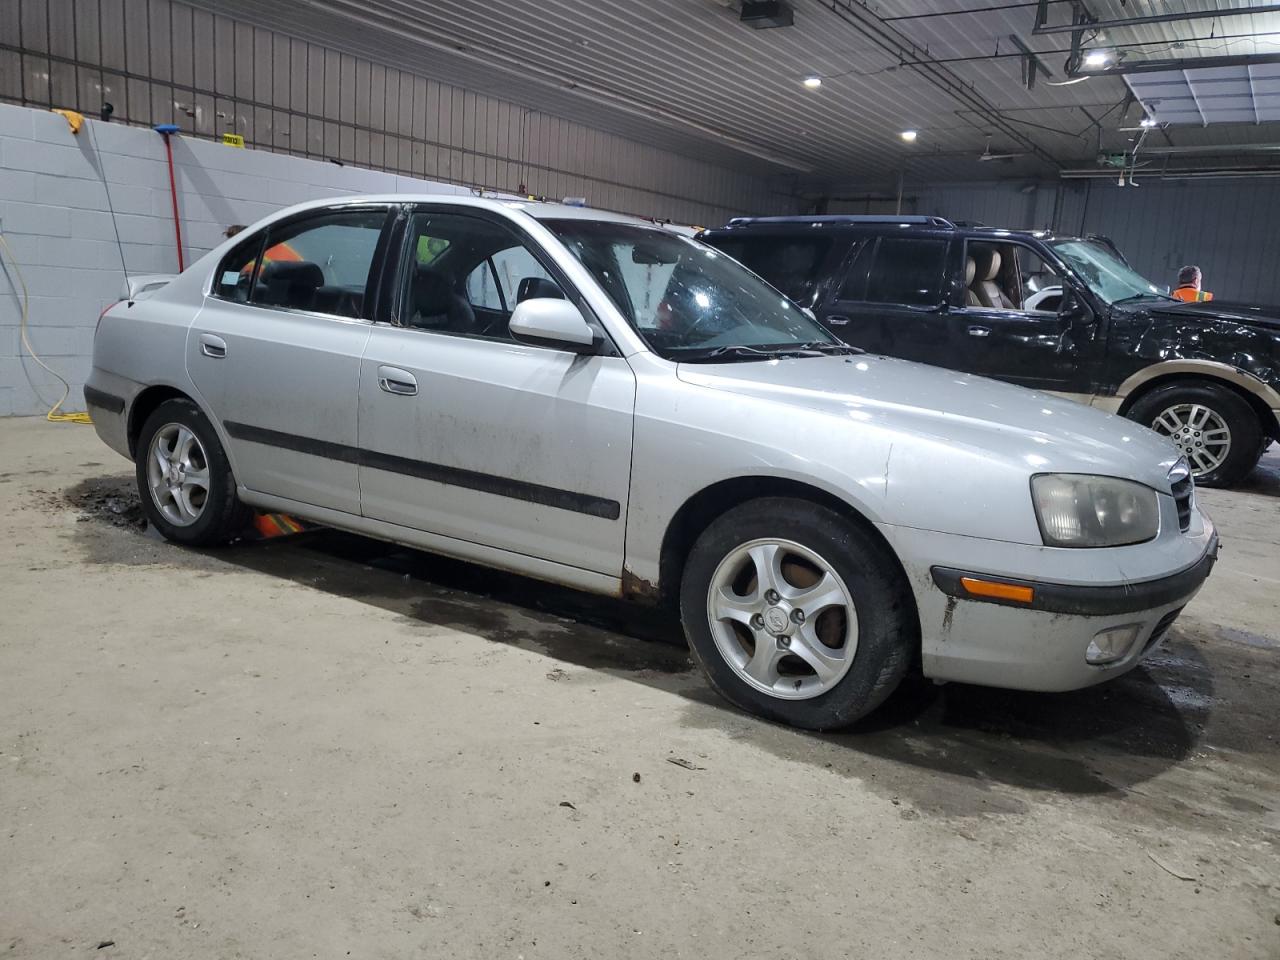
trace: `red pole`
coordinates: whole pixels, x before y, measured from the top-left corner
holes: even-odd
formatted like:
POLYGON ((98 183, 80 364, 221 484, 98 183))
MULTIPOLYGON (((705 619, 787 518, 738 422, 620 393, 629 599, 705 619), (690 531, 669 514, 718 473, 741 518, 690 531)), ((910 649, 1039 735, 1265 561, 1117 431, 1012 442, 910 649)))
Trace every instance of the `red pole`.
POLYGON ((161 125, 155 128, 163 136, 166 149, 171 193, 171 198, 179 272, 183 272, 185 268, 178 201, 170 137, 177 129, 175 125, 161 125))

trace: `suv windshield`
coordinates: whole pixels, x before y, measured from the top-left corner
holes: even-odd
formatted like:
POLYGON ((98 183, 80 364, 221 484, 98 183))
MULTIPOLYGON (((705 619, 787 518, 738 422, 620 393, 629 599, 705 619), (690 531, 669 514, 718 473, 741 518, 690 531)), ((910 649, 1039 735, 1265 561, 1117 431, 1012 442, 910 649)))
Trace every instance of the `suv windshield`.
POLYGON ((623 223, 572 219, 543 221, 584 265, 651 349, 668 360, 747 360, 858 351, 845 346, 773 288, 726 255, 710 247, 666 230, 623 223))
POLYGON ((1093 292, 1109 304, 1141 297, 1155 297, 1168 298, 1162 289, 1132 269, 1104 244, 1095 241, 1081 240, 1065 240, 1051 243, 1053 248, 1085 281, 1093 292))

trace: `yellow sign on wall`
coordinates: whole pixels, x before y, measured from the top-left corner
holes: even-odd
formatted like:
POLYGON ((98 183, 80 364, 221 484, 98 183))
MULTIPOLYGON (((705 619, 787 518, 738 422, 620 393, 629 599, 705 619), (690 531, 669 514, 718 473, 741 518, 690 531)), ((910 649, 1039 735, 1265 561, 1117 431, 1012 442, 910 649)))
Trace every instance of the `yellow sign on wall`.
POLYGON ((230 133, 223 133, 221 138, 223 144, 230 146, 241 148, 245 147, 245 138, 241 135, 230 133))

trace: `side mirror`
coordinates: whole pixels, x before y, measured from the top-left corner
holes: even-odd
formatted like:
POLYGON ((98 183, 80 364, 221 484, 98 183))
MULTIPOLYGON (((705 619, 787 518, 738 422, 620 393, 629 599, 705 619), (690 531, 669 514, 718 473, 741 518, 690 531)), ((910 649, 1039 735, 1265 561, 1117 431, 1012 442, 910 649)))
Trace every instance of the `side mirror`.
POLYGON ((1072 283, 1064 283, 1058 314, 1065 325, 1072 328, 1092 326, 1096 319, 1095 314, 1077 288, 1072 283))
POLYGON ((597 347, 598 339, 578 308, 568 300, 539 297, 526 300, 517 304, 509 320, 509 332, 516 341, 554 347, 579 353, 590 353, 597 347))

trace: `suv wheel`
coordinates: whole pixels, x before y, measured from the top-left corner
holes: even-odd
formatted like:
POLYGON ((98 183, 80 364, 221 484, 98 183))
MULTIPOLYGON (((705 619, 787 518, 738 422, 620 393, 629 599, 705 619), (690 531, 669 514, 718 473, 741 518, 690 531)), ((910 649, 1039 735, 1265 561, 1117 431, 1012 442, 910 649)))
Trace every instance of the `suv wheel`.
POLYGON ((240 533, 250 520, 251 512, 237 499, 235 482, 229 464, 213 427, 195 404, 182 398, 164 401, 145 421, 137 441, 135 469, 142 506, 148 519, 166 539, 193 546, 208 546, 223 543, 240 533))
POLYGON ((1261 455, 1263 434, 1256 414, 1246 401, 1227 387, 1207 381, 1192 381, 1162 386, 1139 398, 1125 415, 1172 439, 1186 456, 1196 483, 1201 486, 1222 487, 1237 483, 1253 469, 1261 455))
POLYGON ((758 499, 732 509, 712 523, 692 547, 681 584, 681 615, 693 656, 717 691, 744 710, 799 727, 821 730, 847 726, 876 707, 900 684, 918 644, 909 593, 891 554, 869 534, 834 511, 804 500, 758 499))

